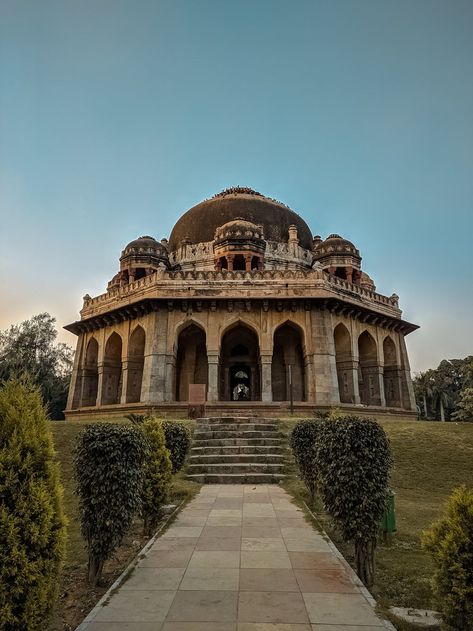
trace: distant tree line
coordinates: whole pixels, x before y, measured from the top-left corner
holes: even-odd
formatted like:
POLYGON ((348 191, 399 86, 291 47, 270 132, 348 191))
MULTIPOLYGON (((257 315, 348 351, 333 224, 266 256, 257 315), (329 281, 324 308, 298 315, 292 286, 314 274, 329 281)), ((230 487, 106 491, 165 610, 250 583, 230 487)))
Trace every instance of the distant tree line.
POLYGON ((417 404, 422 418, 445 421, 451 420, 456 421, 473 421, 473 355, 462 359, 443 360, 436 369, 431 369, 416 374, 414 380, 414 387, 417 404))
POLYGON ((57 342, 56 319, 47 313, 41 313, 0 333, 0 384, 6 381, 12 376, 25 374, 29 376, 33 384, 39 386, 43 400, 47 406, 50 418, 57 420, 64 418, 63 412, 66 406, 67 396, 72 369, 73 357, 73 349, 66 344, 57 342))

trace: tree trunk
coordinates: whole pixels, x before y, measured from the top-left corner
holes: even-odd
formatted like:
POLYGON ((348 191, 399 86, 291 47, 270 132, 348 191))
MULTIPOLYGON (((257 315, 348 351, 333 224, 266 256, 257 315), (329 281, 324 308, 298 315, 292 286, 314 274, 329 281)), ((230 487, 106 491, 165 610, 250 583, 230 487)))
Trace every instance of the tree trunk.
POLYGON ((424 393, 423 397, 424 411, 424 416, 427 420, 428 417, 427 402, 427 400, 426 396, 424 393))
POLYGON ((443 399, 444 398, 440 397, 440 413, 441 421, 444 422, 445 422, 445 416, 443 399))
POLYGON ((91 586, 96 587, 100 580, 102 573, 104 563, 105 562, 90 554, 89 553, 88 566, 88 581, 91 586))
POLYGON ((359 577, 367 588, 371 587, 374 583, 375 567, 375 555, 376 539, 372 538, 371 540, 365 541, 355 541, 355 550, 357 573, 359 577))

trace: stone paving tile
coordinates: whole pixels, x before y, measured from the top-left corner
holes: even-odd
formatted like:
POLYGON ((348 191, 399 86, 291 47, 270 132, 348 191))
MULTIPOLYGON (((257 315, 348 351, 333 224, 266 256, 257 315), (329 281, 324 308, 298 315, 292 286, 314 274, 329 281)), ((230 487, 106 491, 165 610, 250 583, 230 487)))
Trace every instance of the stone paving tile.
POLYGON ((312 626, 312 631, 386 631, 386 627, 382 626, 377 626, 355 625, 357 626, 349 625, 325 625, 316 624, 312 626))
POLYGON ((231 622, 237 620, 238 591, 212 591, 178 591, 167 616, 167 621, 208 622, 231 622))
POLYGON ((150 551, 147 556, 140 561, 140 567, 147 568, 145 567, 168 568, 186 568, 189 561, 194 550, 160 550, 150 551))
POLYGON ((160 631, 236 631, 237 629, 236 623, 232 622, 228 623, 212 622, 165 622, 160 631))
POLYGON ((285 544, 288 552, 304 551, 325 552, 329 552, 330 550, 327 542, 319 536, 315 535, 315 536, 310 537, 302 539, 303 538, 295 539, 285 539, 285 544))
POLYGON ((221 590, 238 591, 239 587, 239 569, 220 568, 210 567, 189 567, 186 572, 179 588, 181 590, 190 590, 194 591, 205 590, 221 590))
POLYGON ((284 541, 281 537, 277 538, 247 537, 243 537, 241 541, 241 550, 244 551, 286 551, 284 541))
POLYGON ((292 567, 295 569, 325 569, 334 570, 343 568, 343 566, 339 559, 334 556, 332 552, 289 552, 292 567))
POLYGON ((203 530, 201 534, 201 538, 213 537, 218 538, 226 537, 235 538, 241 538, 242 534, 242 526, 212 526, 206 525, 203 530))
POLYGON ((190 538, 199 537, 203 529, 203 525, 197 526, 177 526, 173 525, 165 532, 162 538, 190 538))
POLYGON ((275 517, 275 512, 272 503, 243 503, 243 517, 275 517))
POLYGON ((242 568, 240 571, 240 591, 255 591, 268 592, 273 591, 275 592, 280 591, 299 592, 300 590, 293 570, 277 568, 276 569, 254 568, 242 568))
POLYGON ((193 550, 198 540, 198 537, 187 538, 165 537, 164 536, 158 538, 154 543, 151 548, 151 550, 193 550))
POLYGON ((177 590, 185 571, 185 568, 168 568, 162 567, 154 568, 138 566, 134 571, 121 586, 121 590, 177 590))
POLYGON ((367 625, 379 626, 379 619, 361 594, 316 593, 302 593, 311 623, 347 625, 367 625))
POLYGON ((241 548, 241 538, 235 537, 236 538, 217 537, 201 537, 198 541, 196 546, 196 550, 203 551, 227 551, 239 551, 241 548))
POLYGON ((244 521, 242 528, 241 536, 244 538, 281 538, 281 533, 280 528, 276 527, 270 527, 263 524, 256 526, 248 525, 244 521))
POLYGON ((309 592, 322 593, 326 592, 343 593, 358 593, 357 590, 342 570, 338 571, 327 571, 312 569, 296 569, 294 572, 301 591, 302 592, 309 592))
POLYGON ((189 562, 189 567, 198 567, 239 568, 240 564, 240 551, 195 551, 192 556, 189 562))
POLYGON ((291 564, 288 553, 285 551, 241 551, 241 568, 284 568, 291 569, 291 564))
POLYGON ((272 529, 279 529, 278 521, 274 518, 269 517, 265 516, 266 517, 256 516, 243 516, 242 526, 256 526, 258 527, 265 526, 272 529))
POLYGON ((238 622, 262 622, 285 623, 305 623, 309 622, 307 613, 301 593, 285 592, 240 592, 240 597, 238 607, 238 622))
POLYGON ((176 591, 160 591, 158 596, 156 591, 146 590, 127 591, 119 589, 111 598, 108 604, 104 605, 95 618, 94 622, 106 621, 113 622, 162 622, 166 617, 176 594, 176 591))
POLYGON ((311 626, 307 624, 288 624, 266 623, 239 623, 237 626, 237 631, 311 631, 311 626))

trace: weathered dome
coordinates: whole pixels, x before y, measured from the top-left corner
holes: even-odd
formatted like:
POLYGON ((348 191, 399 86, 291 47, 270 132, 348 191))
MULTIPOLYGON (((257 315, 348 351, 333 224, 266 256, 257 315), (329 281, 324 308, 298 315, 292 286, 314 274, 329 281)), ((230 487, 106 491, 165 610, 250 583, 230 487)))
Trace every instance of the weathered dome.
POLYGON ((153 237, 145 235, 134 240, 127 245, 122 252, 121 258, 136 255, 148 255, 155 256, 160 258, 167 257, 167 251, 165 246, 157 241, 153 237))
POLYGON ((175 250, 186 237, 192 243, 208 242, 214 239, 216 229, 239 217, 248 222, 263 227, 264 238, 271 241, 287 242, 289 226, 293 225, 297 227, 299 243, 303 248, 312 249, 312 237, 310 229, 305 222, 299 215, 283 204, 248 188, 235 187, 221 192, 213 197, 198 204, 186 212, 176 223, 171 233, 169 241, 171 250, 175 250))
POLYGON ((224 225, 217 228, 214 236, 216 240, 227 238, 252 239, 263 239, 263 227, 255 224, 253 222, 247 221, 240 217, 237 218, 224 224, 224 225))
POLYGON ((324 240, 314 239, 314 253, 317 260, 328 255, 345 254, 350 254, 356 257, 361 257, 358 250, 353 243, 337 234, 331 234, 324 240))

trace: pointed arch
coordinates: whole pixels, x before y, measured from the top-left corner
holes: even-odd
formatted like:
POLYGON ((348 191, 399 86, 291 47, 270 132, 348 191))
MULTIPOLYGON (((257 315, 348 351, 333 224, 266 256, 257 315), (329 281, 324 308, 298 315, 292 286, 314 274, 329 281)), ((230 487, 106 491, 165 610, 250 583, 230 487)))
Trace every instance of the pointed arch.
POLYGON ((255 325, 244 318, 238 316, 227 322, 221 332, 220 342, 221 340, 221 343, 226 334, 230 332, 233 328, 241 327, 250 331, 254 334, 257 340, 259 347, 260 339, 259 332, 255 325))
POLYGON ((175 397, 177 401, 188 401, 189 384, 208 384, 208 363, 205 331, 201 325, 194 321, 187 321, 180 329, 176 337, 176 362, 175 397))
POLYGON ((102 405, 115 404, 120 402, 122 383, 122 337, 116 332, 112 332, 105 345, 103 365, 103 380, 101 401, 102 405))
POLYGON ((360 397, 361 403, 368 405, 381 405, 380 386, 380 375, 377 346, 376 342, 371 334, 366 330, 360 334, 358 340, 359 362, 358 374, 360 397))
POLYGON ((354 377, 356 376, 354 360, 352 350, 351 336, 347 328, 343 323, 339 323, 335 328, 333 333, 336 359, 336 365, 340 402, 343 403, 355 403, 355 382, 354 377))
POLYGON ((82 373, 82 393, 80 407, 90 407, 96 405, 98 389, 98 360, 99 346, 95 337, 92 337, 87 344, 82 373))
POLYGON ((250 325, 240 319, 236 319, 225 328, 221 336, 219 370, 219 400, 261 400, 260 383, 260 362, 259 339, 257 331, 250 325))
POLYGON ((401 407, 401 372, 397 357, 396 346, 392 338, 389 335, 384 338, 383 345, 384 369, 384 375, 383 375, 386 404, 389 407, 401 407))
POLYGON ((141 398, 141 389, 143 376, 144 360, 144 355, 146 340, 146 335, 142 325, 137 325, 129 337, 127 364, 126 393, 126 402, 139 402, 141 398))
POLYGON ((305 395, 304 337, 301 327, 288 320, 275 329, 273 337, 273 350, 271 376, 272 386, 272 397, 274 401, 288 401, 291 397, 291 379, 293 401, 305 401, 305 395))

